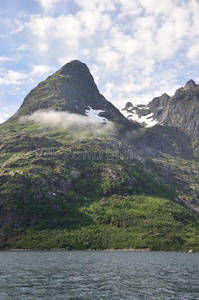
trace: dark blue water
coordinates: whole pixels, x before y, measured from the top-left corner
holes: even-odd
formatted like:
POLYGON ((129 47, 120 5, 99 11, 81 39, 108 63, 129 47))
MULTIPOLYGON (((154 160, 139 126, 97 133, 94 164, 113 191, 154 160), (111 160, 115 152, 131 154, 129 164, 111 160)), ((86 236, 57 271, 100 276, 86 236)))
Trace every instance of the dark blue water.
POLYGON ((82 252, 38 251, 32 252, 0 252, 0 300, 10 300, 51 299, 55 300, 62 299, 87 299, 98 300, 105 299, 109 300, 134 299, 158 300, 167 299, 183 300, 188 299, 196 300, 199 299, 199 254, 180 253, 148 252, 82 252))

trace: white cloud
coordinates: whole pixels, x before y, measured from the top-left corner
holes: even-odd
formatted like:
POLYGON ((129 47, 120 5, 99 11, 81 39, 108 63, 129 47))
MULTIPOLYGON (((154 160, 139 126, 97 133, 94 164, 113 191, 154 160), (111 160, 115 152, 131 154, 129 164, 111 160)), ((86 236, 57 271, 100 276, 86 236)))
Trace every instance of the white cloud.
POLYGON ((33 15, 32 17, 31 15, 31 20, 26 25, 31 31, 33 34, 34 35, 43 40, 44 40, 48 37, 52 30, 54 30, 55 23, 55 19, 51 18, 53 17, 48 17, 46 16, 42 17, 39 15, 33 15))
POLYGON ((184 9, 186 10, 189 15, 189 20, 191 23, 189 27, 187 29, 189 32, 190 37, 193 38, 194 36, 198 36, 199 34, 198 27, 199 29, 199 17, 198 19, 199 11, 199 5, 198 1, 194 0, 189 0, 186 6, 184 4, 184 9), (190 30, 191 29, 193 30, 190 30))
POLYGON ((78 19, 77 19, 72 15, 68 15, 66 16, 62 15, 57 18, 36 16, 33 16, 27 26, 31 31, 35 37, 37 41, 37 45, 40 51, 46 53, 50 47, 50 43, 53 46, 57 44, 64 44, 70 47, 79 47, 79 40, 81 36, 83 36, 81 29, 81 25, 78 19))
MULTIPOLYGON (((103 123, 103 118, 97 115, 100 111, 101 110, 93 110, 90 108, 91 109, 87 112, 88 116, 83 116, 83 115, 66 112, 60 112, 52 110, 40 110, 36 111, 30 115, 28 115, 20 117, 19 121, 23 123, 31 121, 31 122, 40 123, 41 125, 45 125, 57 127, 61 127, 65 129, 71 128, 78 127, 83 127, 96 128, 94 129, 100 128, 100 123, 103 123)), ((107 128, 107 130, 115 128, 114 127, 114 126, 111 122, 107 122, 106 126, 103 130, 107 128)))
POLYGON ((112 50, 109 46, 104 46, 106 47, 98 48, 96 51, 96 57, 97 61, 98 61, 105 64, 106 68, 113 71, 118 69, 121 58, 120 54, 117 52, 112 50))
POLYGON ((82 29, 82 32, 84 36, 90 35, 94 35, 97 30, 106 30, 110 28, 111 24, 111 19, 109 15, 105 13, 103 14, 98 11, 81 11, 76 15, 76 19, 78 20, 82 29))
POLYGON ((199 58, 199 43, 198 43, 194 45, 189 48, 187 55, 188 59, 192 61, 192 62, 196 62, 199 58))
POLYGON ((174 29, 174 35, 176 40, 179 39, 181 39, 185 37, 191 33, 189 32, 191 23, 190 14, 189 9, 188 11, 186 7, 183 8, 181 7, 177 7, 171 11, 171 16, 174 22, 173 21, 174 29))
POLYGON ((43 8, 46 13, 50 11, 53 11, 56 5, 60 0, 37 0, 43 8))
POLYGON ((66 15, 62 15, 56 18, 48 16, 44 16, 36 15, 32 16, 30 22, 26 23, 26 27, 30 30, 37 39, 40 46, 40 50, 48 48, 48 42, 55 40, 59 43, 62 43, 67 45, 74 46, 78 47, 80 38, 88 39, 90 36, 94 36, 97 31, 103 31, 109 29, 111 25, 111 21, 110 17, 106 14, 103 15, 98 12, 85 12, 83 11, 78 13, 75 16, 71 14, 66 15))
POLYGON ((32 37, 32 42, 33 47, 36 47, 38 54, 49 56, 53 54, 55 55, 58 62, 63 61, 62 57, 71 57, 74 59, 81 58, 85 61, 84 57, 88 57, 92 51, 92 48, 96 48, 96 37, 106 35, 111 26, 111 17, 98 11, 94 12, 88 11, 79 11, 76 15, 68 14, 59 16, 54 18, 50 16, 33 15, 30 20, 25 26, 32 37))
POLYGON ((119 18, 124 17, 126 17, 128 15, 133 16, 138 15, 142 12, 142 8, 139 3, 139 1, 135 0, 134 1, 130 0, 120 0, 118 1, 121 6, 121 13, 119 14, 119 18))
POLYGON ((99 82, 100 84, 100 78, 99 71, 100 69, 98 65, 97 64, 93 64, 95 65, 90 66, 90 71, 92 75, 94 78, 95 83, 98 85, 99 82))
POLYGON ((0 123, 2 123, 8 119, 9 118, 9 114, 7 114, 0 112, 0 123))
POLYGON ((8 72, 2 76, 1 74, 0 77, 0 85, 6 85, 15 84, 19 85, 17 84, 21 84, 25 81, 24 80, 28 79, 28 75, 25 74, 21 72, 17 72, 10 70, 8 70, 8 72))
POLYGON ((7 93, 10 95, 16 96, 17 94, 17 96, 20 95, 26 95, 26 92, 25 91, 20 88, 22 87, 17 86, 13 86, 13 88, 7 93))
POLYGON ((19 51, 25 51, 30 49, 30 48, 27 44, 23 44, 18 48, 16 49, 19 51))
POLYGON ((15 113, 18 107, 15 105, 8 105, 7 107, 3 106, 0 106, 0 123, 3 123, 4 122, 15 113))
POLYGON ((87 11, 101 11, 99 12, 108 11, 114 11, 116 8, 117 1, 111 0, 113 1, 101 0, 93 0, 91 1, 79 0, 74 1, 84 10, 87 11))
POLYGON ((32 72, 29 74, 32 76, 42 76, 47 74, 51 71, 55 71, 55 68, 53 68, 47 65, 34 65, 32 68, 32 72))
POLYGON ((160 70, 157 70, 156 74, 152 76, 148 75, 138 74, 135 76, 132 75, 126 76, 124 81, 120 81, 116 83, 112 82, 108 82, 105 86, 103 93, 106 98, 119 108, 123 108, 125 106, 126 102, 131 101, 133 105, 140 104, 145 104, 151 101, 155 97, 161 96, 165 92, 171 96, 173 95, 179 86, 175 81, 176 71, 171 74, 169 68, 165 66, 165 67, 160 70))
POLYGON ((12 61, 12 58, 5 56, 0 56, 0 63, 8 62, 12 61))
MULTIPOLYGON (((120 102, 131 98, 146 102, 154 95, 158 96, 157 92, 172 92, 174 87, 184 83, 184 77, 189 79, 197 75, 198 70, 199 56, 199 2, 195 0, 170 0, 166 1, 162 0, 94 0, 90 1, 80 0, 71 1, 63 0, 38 0, 44 11, 40 14, 34 14, 21 17, 17 13, 9 23, 9 29, 17 20, 17 38, 20 38, 21 46, 15 41, 12 34, 14 48, 16 42, 16 54, 12 56, 20 58, 30 69, 30 56, 33 69, 27 72, 28 76, 15 70, 4 72, 0 79, 0 84, 22 84, 30 81, 31 76, 38 81, 47 73, 55 70, 48 67, 54 65, 63 65, 74 59, 78 59, 86 63, 91 70, 95 80, 107 99, 113 101, 115 105, 120 105, 120 102), (26 51, 23 58, 21 51, 26 51)), ((0 63, 8 62, 11 57, 5 52, 0 59, 0 63)))
POLYGON ((166 15, 164 14, 170 14, 175 4, 175 0, 166 0, 168 1, 162 0, 149 0, 151 1, 145 0, 139 0, 139 2, 145 10, 146 13, 155 15, 156 16, 160 14, 166 15))
POLYGON ((68 56, 64 57, 58 58, 58 63, 59 61, 60 66, 62 66, 73 60, 77 59, 76 58, 75 56, 68 56))
POLYGON ((113 28, 110 32, 110 40, 109 42, 112 47, 121 55, 122 55, 126 62, 126 60, 128 60, 132 59, 139 50, 140 48, 139 42, 134 38, 128 34, 124 34, 122 31, 117 28, 113 28))
POLYGON ((48 43, 46 43, 40 42, 42 43, 39 42, 37 46, 38 46, 38 50, 42 53, 47 53, 49 49, 49 47, 48 43))
POLYGON ((16 34, 22 31, 24 27, 24 26, 20 21, 16 19, 15 22, 14 27, 13 25, 13 30, 11 30, 11 34, 16 34))
POLYGON ((125 105, 126 103, 130 101, 133 105, 142 104, 146 104, 148 103, 155 97, 161 96, 163 93, 167 92, 168 95, 172 96, 176 90, 179 86, 167 81, 166 79, 162 79, 158 87, 157 85, 156 87, 154 82, 152 82, 156 88, 147 90, 147 87, 149 87, 151 83, 151 78, 147 78, 143 84, 138 84, 131 82, 119 85, 115 85, 115 84, 109 82, 106 84, 104 94, 106 98, 119 108, 122 109, 125 105))
MULTIPOLYGON (((137 99, 141 100, 141 95, 136 95, 136 93, 140 92, 145 90, 145 94, 147 94, 146 90, 150 87, 151 82, 151 78, 146 78, 144 82, 138 83, 140 82, 136 82, 136 79, 132 78, 129 78, 128 82, 117 84, 117 85, 110 82, 107 83, 105 87, 105 93, 104 93, 107 98, 116 105, 118 106, 119 105, 121 109, 125 104, 127 101, 131 101, 133 104, 137 104, 137 99)), ((146 98, 145 96, 145 101, 149 101, 153 98, 146 98)), ((150 93, 151 97, 152 93, 150 93)))

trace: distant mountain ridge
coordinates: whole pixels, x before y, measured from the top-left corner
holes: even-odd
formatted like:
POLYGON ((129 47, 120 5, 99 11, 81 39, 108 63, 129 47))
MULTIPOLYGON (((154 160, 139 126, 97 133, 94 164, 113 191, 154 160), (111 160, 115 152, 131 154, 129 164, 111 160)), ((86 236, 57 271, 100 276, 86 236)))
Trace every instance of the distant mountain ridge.
POLYGON ((151 127, 156 125, 160 125, 169 126, 174 129, 182 131, 193 140, 199 139, 199 85, 194 82, 193 80, 189 80, 184 87, 179 88, 172 97, 171 97, 165 93, 162 96, 154 98, 149 104, 145 105, 139 105, 135 106, 129 101, 121 111, 129 120, 136 121, 146 127, 151 127))

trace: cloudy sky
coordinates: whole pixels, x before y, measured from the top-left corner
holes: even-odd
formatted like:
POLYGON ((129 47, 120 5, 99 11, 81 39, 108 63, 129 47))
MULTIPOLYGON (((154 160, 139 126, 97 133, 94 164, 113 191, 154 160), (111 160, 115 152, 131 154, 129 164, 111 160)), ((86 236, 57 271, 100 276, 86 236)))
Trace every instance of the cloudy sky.
POLYGON ((86 63, 94 77, 100 91, 106 98, 119 108, 123 107, 126 102, 130 101, 134 104, 147 103, 154 97, 166 92, 171 96, 179 86, 184 86, 187 81, 192 78, 198 83, 199 79, 198 67, 199 63, 199 1, 193 0, 98 0, 0 0, 0 123, 5 120, 18 109, 27 93, 41 81, 65 64, 73 59, 78 59, 86 63))

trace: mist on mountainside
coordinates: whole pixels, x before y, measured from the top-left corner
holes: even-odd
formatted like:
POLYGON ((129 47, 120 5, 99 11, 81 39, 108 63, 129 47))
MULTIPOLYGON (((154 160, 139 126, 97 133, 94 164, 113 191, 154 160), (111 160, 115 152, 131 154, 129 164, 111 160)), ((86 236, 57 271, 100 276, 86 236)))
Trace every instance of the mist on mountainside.
MULTIPOLYGON (((88 116, 83 116, 83 115, 66 112, 61 111, 49 110, 40 110, 36 111, 30 115, 23 116, 19 118, 19 122, 22 123, 26 123, 31 122, 40 124, 40 126, 44 128, 44 127, 49 126, 56 129, 61 128, 65 130, 79 128, 88 129, 103 133, 108 132, 116 131, 115 125, 111 122, 97 122, 92 118, 88 116)), ((103 120, 103 118, 100 119, 103 120)))

